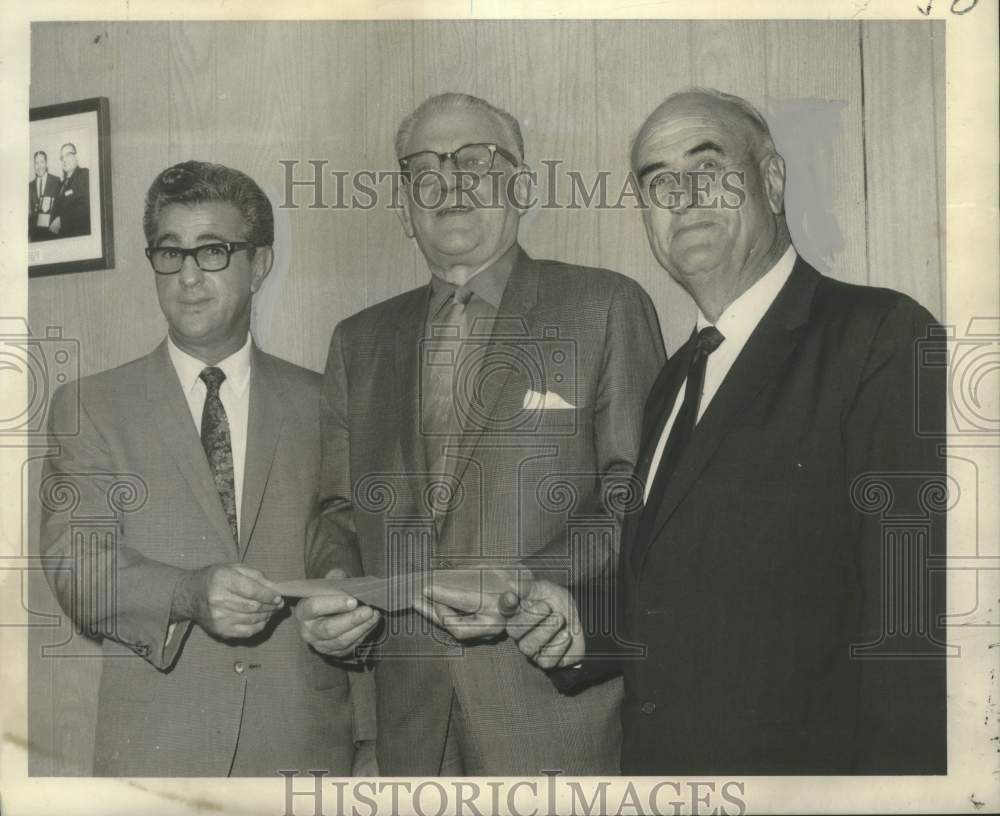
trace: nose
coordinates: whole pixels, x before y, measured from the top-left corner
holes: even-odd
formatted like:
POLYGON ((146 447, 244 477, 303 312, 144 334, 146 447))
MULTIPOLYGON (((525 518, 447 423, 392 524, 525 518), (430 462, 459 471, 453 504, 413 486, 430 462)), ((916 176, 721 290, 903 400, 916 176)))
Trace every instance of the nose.
POLYGON ((188 255, 184 259, 178 275, 181 285, 188 287, 194 287, 201 283, 205 274, 196 263, 194 256, 188 255))

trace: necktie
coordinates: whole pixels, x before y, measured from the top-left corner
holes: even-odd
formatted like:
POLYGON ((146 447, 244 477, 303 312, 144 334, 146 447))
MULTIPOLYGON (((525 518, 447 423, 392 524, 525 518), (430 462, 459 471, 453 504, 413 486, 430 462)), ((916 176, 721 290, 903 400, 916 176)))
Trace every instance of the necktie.
POLYGON ((239 540, 237 522, 233 457, 228 419, 220 397, 220 388, 227 375, 217 367, 205 367, 199 376, 208 388, 203 411, 201 429, 201 439, 221 502, 236 544, 239 540))
POLYGON ((452 296, 432 319, 432 340, 424 354, 421 396, 422 427, 428 464, 433 472, 440 473, 445 471, 442 448, 448 441, 449 436, 460 429, 455 403, 456 382, 455 375, 460 355, 462 342, 468 335, 468 317, 466 307, 472 295, 471 290, 461 287, 456 288, 452 296))
MULTIPOLYGON (((667 439, 656 473, 647 475, 653 477, 653 484, 639 517, 635 538, 636 543, 643 542, 655 532, 653 528, 669 482, 692 435, 698 415, 708 357, 724 340, 723 335, 713 326, 706 326, 693 339, 695 347, 688 371, 683 401, 667 439)), ((644 551, 644 547, 631 546, 633 554, 644 551)))

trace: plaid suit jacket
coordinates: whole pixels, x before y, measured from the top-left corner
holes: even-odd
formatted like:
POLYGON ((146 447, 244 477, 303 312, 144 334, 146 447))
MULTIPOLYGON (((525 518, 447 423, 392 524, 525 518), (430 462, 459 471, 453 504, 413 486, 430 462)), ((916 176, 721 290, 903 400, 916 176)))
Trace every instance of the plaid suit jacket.
MULTIPOLYGON (((520 252, 491 330, 477 336, 474 328, 466 348, 471 374, 459 363, 458 435, 447 440, 449 465, 441 478, 429 472, 421 426, 420 387, 429 286, 417 288, 342 321, 334 333, 324 378, 322 404, 322 507, 307 548, 307 573, 318 576, 337 566, 351 573, 380 575, 461 565, 465 559, 508 565, 524 563, 563 583, 615 556, 617 528, 612 496, 631 473, 639 443, 642 406, 664 356, 654 308, 641 286, 617 273, 533 259, 520 252), (531 394, 556 393, 545 406, 531 394)), ((453 695, 457 693, 487 774, 533 774, 556 767, 570 774, 617 773, 620 747, 620 679, 599 685, 571 699, 557 693, 544 673, 527 662, 510 639, 461 648, 413 612, 388 617, 376 649, 379 766, 386 775, 437 774, 453 695)))

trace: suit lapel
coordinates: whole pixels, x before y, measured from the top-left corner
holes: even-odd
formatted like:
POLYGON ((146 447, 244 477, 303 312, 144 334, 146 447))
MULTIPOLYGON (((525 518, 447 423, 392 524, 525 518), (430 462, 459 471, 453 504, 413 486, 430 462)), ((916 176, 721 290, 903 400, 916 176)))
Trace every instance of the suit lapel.
POLYGON ((179 379, 168 355, 166 340, 146 359, 147 399, 151 402, 158 432, 163 440, 164 448, 170 453, 188 484, 192 494, 204 512, 216 534, 216 543, 225 550, 227 559, 233 559, 232 534, 213 479, 209 465, 179 379))
POLYGON ((424 288, 414 291, 401 306, 396 324, 395 341, 395 402, 399 409, 399 420, 401 424, 399 435, 403 474, 419 474, 426 479, 428 467, 421 428, 420 403, 420 364, 431 288, 429 284, 424 288))
POLYGON ((249 408, 241 510, 240 537, 240 559, 245 558, 259 514, 263 497, 280 437, 282 433, 286 417, 281 402, 281 395, 288 392, 282 385, 280 375, 273 368, 271 361, 253 344, 252 351, 249 408))
POLYGON ((764 387, 776 377, 797 343, 806 320, 819 274, 799 257, 792 274, 740 353, 699 422, 667 486, 663 501, 657 512, 656 531, 648 540, 634 543, 641 548, 637 555, 637 573, 641 569, 650 546, 694 484, 727 433, 739 424, 740 416, 764 387))
MULTIPOLYGON (((504 417, 521 408, 524 392, 529 383, 523 367, 507 364, 511 360, 516 360, 534 333, 532 313, 538 299, 539 269, 533 259, 520 249, 496 316, 482 365, 487 366, 496 363, 501 365, 496 374, 486 376, 481 367, 478 374, 489 387, 482 392, 483 404, 477 407, 478 421, 472 419, 470 429, 459 436, 458 460, 454 464, 453 476, 461 482, 484 433, 498 416, 504 417), (504 353, 504 346, 513 346, 508 354, 504 353)), ((450 515, 446 513, 440 521, 442 528, 450 515)))

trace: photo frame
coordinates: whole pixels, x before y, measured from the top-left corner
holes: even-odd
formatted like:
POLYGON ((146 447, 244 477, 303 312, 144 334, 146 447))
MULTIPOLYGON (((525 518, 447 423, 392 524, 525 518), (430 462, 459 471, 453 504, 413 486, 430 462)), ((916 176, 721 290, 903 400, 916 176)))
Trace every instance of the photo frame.
POLYGON ((109 100, 105 97, 96 97, 29 109, 29 113, 28 248, 28 274, 32 277, 114 268, 114 259, 109 100))

